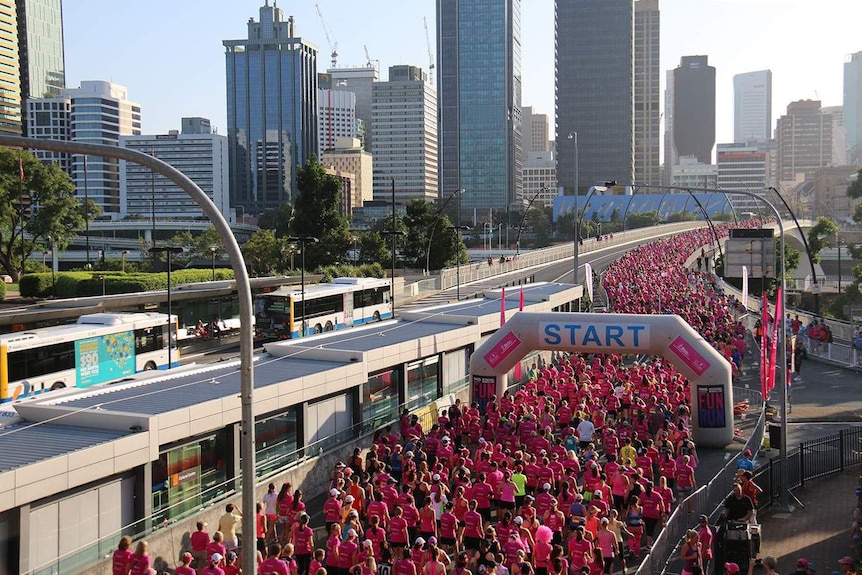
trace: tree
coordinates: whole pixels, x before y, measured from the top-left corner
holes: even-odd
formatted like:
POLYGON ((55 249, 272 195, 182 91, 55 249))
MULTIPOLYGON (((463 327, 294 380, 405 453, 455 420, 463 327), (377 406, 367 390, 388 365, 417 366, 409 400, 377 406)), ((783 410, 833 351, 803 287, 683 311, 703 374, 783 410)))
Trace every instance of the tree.
POLYGON ((626 229, 633 229, 654 226, 661 222, 661 214, 657 211, 650 211, 646 212, 631 213, 627 215, 626 224, 626 229))
POLYGON ((69 176, 54 164, 44 164, 29 152, 0 147, 0 266, 16 281, 20 278, 24 262, 38 246, 49 245, 61 250, 65 249, 71 240, 84 226, 84 211, 92 218, 101 214, 99 207, 90 200, 88 210, 74 197, 75 188, 69 176), (21 201, 23 195, 24 218, 22 223, 21 201), (23 183, 20 177, 23 171, 23 183))
POLYGON ((434 270, 444 267, 450 262, 454 264, 459 252, 457 237, 453 230, 447 230, 453 225, 447 214, 439 212, 433 204, 420 200, 415 200, 406 206, 405 215, 402 219, 403 225, 406 232, 403 254, 405 265, 416 268, 425 269, 427 263, 429 269, 434 270), (429 249, 429 239, 431 244, 429 249))
POLYGON ((832 221, 824 216, 819 216, 816 220, 816 224, 809 229, 808 244, 812 259, 816 262, 820 262, 820 253, 824 247, 830 246, 834 244, 834 238, 839 229, 837 225, 832 221))
POLYGON ((308 243, 305 247, 306 268, 312 269, 347 261, 347 252, 352 243, 348 218, 340 214, 341 190, 341 180, 336 176, 327 174, 316 158, 312 157, 298 170, 297 181, 299 192, 294 205, 292 223, 289 227, 293 235, 318 238, 319 243, 308 243))
POLYGON ((549 240, 551 231, 551 221, 548 215, 544 209, 532 209, 527 212, 525 220, 525 227, 529 227, 534 233, 537 248, 538 247, 545 247, 549 244, 549 240))
POLYGON ((272 230, 257 229, 241 248, 246 262, 250 269, 250 275, 257 276, 273 275, 285 267, 285 258, 288 251, 285 241, 277 238, 272 230))
POLYGON ((374 231, 370 231, 362 234, 359 238, 359 264, 372 264, 377 263, 381 265, 390 263, 391 256, 383 237, 379 232, 374 231))
POLYGON ((855 207, 853 216, 852 217, 853 221, 857 223, 858 224, 862 225, 862 202, 855 207))
POLYGON ((855 175, 852 180, 846 191, 847 195, 851 198, 856 199, 862 197, 862 168, 860 168, 855 175))
POLYGON ((284 204, 274 209, 269 209, 263 212, 258 219, 258 228, 269 229, 274 230, 276 237, 289 236, 294 216, 294 207, 290 204, 284 204))

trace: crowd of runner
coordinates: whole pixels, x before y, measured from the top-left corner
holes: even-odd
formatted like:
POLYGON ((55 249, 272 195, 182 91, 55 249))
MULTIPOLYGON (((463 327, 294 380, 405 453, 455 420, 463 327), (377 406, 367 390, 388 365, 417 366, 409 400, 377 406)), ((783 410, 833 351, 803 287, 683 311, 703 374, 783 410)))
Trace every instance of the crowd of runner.
MULTIPOLYGON (((323 511, 327 533, 326 544, 317 548, 301 491, 271 484, 253 521, 258 540, 259 572, 265 575, 605 575, 638 563, 677 504, 696 488, 697 448, 692 440, 688 381, 667 361, 659 357, 632 363, 617 355, 589 355, 574 353, 528 369, 526 381, 514 391, 491 401, 481 414, 478 405, 453 404, 425 429, 417 416, 405 411, 397 425, 377 431, 369 448, 358 450, 333 470, 323 511)), ((713 239, 708 231, 694 231, 637 248, 610 266, 602 282, 615 313, 675 313, 684 318, 737 367, 745 347, 737 302, 725 296, 713 275, 686 269, 683 263, 713 239)), ((236 526, 242 519, 239 511, 229 504, 216 532, 209 535, 201 522, 191 537, 191 547, 175 574, 230 575, 238 572, 236 526)), ((685 574, 704 572, 712 556, 708 519, 704 515, 684 548, 685 574)), ((114 575, 144 575, 150 567, 145 541, 132 553, 126 539, 115 554, 114 575)))

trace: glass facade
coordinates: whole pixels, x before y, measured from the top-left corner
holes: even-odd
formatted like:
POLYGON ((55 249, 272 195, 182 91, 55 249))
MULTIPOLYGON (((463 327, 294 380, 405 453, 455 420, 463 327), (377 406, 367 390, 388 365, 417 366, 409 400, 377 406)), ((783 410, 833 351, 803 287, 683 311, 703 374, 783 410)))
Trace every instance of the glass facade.
POLYGON ((61 91, 65 86, 65 75, 62 10, 61 0, 17 0, 21 73, 21 88, 23 97, 46 98, 59 96, 61 91))
POLYGON ((633 40, 634 28, 633 0, 555 0, 556 48, 556 116, 557 172, 559 185, 565 188, 565 194, 574 196, 575 158, 577 150, 578 191, 583 195, 596 181, 632 182, 634 167, 634 122, 633 118, 634 84, 633 40), (568 137, 571 132, 577 133, 576 140, 568 137))
POLYGON ((406 408, 411 411, 426 406, 440 398, 441 387, 440 366, 439 358, 435 356, 407 364, 406 408))
POLYGON ((154 521, 174 520, 194 512, 210 501, 219 498, 229 490, 226 484, 228 466, 227 455, 230 451, 230 440, 227 428, 181 445, 171 447, 162 451, 152 470, 152 498, 154 521))
POLYGON ((396 369, 392 369, 370 375, 368 380, 362 387, 362 416, 363 430, 372 430, 397 419, 398 415, 400 377, 400 371, 396 369))
POLYGON ((520 114, 521 79, 520 68, 520 0, 438 0, 438 49, 439 59, 438 100, 440 108, 440 187, 442 195, 460 189, 467 190, 460 201, 463 211, 481 210, 479 219, 488 220, 487 209, 506 209, 520 192, 519 185, 521 169, 520 114))
POLYGON ((270 208, 275 208, 289 200, 296 189, 296 168, 317 152, 316 98, 317 90, 316 49, 294 36, 293 19, 284 22, 281 9, 268 4, 260 8, 260 22, 249 21, 248 40, 225 40, 226 60, 228 140, 231 183, 231 205, 243 205, 247 214, 255 214, 270 208))
POLYGON ((256 471, 258 476, 264 476, 271 472, 295 462, 298 458, 298 450, 300 443, 299 408, 295 406, 283 412, 263 417, 258 420, 255 426, 256 460, 256 471))

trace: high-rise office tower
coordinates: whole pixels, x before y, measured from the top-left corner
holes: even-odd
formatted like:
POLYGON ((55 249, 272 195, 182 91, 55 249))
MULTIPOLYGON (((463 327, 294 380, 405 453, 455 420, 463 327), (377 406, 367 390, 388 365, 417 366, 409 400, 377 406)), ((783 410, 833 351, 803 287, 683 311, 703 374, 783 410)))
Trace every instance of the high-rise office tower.
POLYGON ((743 144, 752 141, 765 141, 771 139, 772 127, 772 72, 768 70, 738 74, 733 77, 734 93, 734 142, 743 144))
POLYGON ((8 134, 21 135, 22 131, 22 93, 20 80, 19 33, 15 0, 0 0, 0 132, 8 134))
POLYGON ((373 86, 379 79, 379 71, 372 65, 364 67, 336 68, 329 68, 326 73, 318 75, 319 88, 343 92, 352 92, 355 96, 355 116, 360 121, 364 132, 363 145, 365 150, 373 153, 373 144, 371 135, 372 129, 372 94, 373 86))
POLYGON ((634 175, 636 183, 659 184, 661 179, 660 164, 660 128, 661 118, 660 95, 660 13, 658 0, 637 0, 635 4, 634 53, 634 175))
POLYGON ((23 98, 46 98, 59 96, 65 84, 64 38, 63 31, 62 0, 17 0, 17 8, 20 60, 21 89, 23 98))
POLYGON ((715 142, 715 119, 716 115, 715 98, 715 68, 708 65, 708 56, 682 56, 680 65, 674 70, 674 119, 673 134, 674 144, 678 157, 693 156, 702 164, 712 164, 712 152, 715 142))
POLYGON ((231 206, 242 206, 246 213, 254 214, 282 205, 296 193, 296 168, 317 153, 317 48, 297 35, 293 17, 284 20, 282 10, 266 1, 259 11, 259 23, 250 18, 248 25, 248 39, 225 40, 228 138, 230 156, 231 206))
POLYGON ((847 161, 854 164, 862 163, 862 52, 858 52, 851 55, 844 65, 843 100, 843 111, 846 134, 847 161))
MULTIPOLYGON (((228 158, 227 137, 203 131, 210 121, 203 118, 182 118, 183 132, 178 132, 174 130, 167 134, 127 136, 120 136, 119 146, 153 155, 186 174, 206 193, 225 217, 229 217, 228 192, 228 158)), ((124 214, 148 217, 155 213, 157 218, 196 218, 202 215, 201 209, 179 186, 160 174, 153 174, 150 169, 135 163, 120 160, 120 188, 122 193, 124 214)))
POLYGON ((521 59, 520 16, 521 0, 437 0, 437 66, 439 111, 440 193, 447 196, 460 189, 466 190, 459 198, 463 220, 471 219, 474 209, 480 221, 490 219, 489 209, 508 210, 513 203, 521 199, 522 144, 521 139, 521 59))
POLYGON ((666 73, 666 83, 664 109, 664 118, 665 122, 664 133, 664 162, 662 168, 662 184, 668 186, 672 184, 673 166, 678 163, 678 156, 676 152, 673 138, 674 112, 674 71, 669 69, 666 73))
POLYGON ((356 115, 356 95, 351 92, 328 89, 318 89, 317 99, 318 103, 318 149, 317 158, 321 158, 326 150, 333 148, 338 138, 352 138, 359 137, 359 124, 356 115))
POLYGON ((811 177, 815 170, 829 165, 832 160, 833 130, 833 116, 821 109, 821 102, 816 100, 801 100, 789 103, 786 114, 778 119, 776 127, 776 138, 778 142, 778 178, 780 182, 794 181, 800 173, 805 177, 811 177))
MULTIPOLYGON (((526 158, 527 152, 546 152, 550 150, 549 139, 549 123, 547 114, 542 114, 534 113, 532 107, 523 106, 521 115, 522 121, 522 139, 524 152, 526 158)), ((532 196, 524 194, 528 198, 532 196)))
POLYGON ((402 65, 389 67, 389 81, 374 83, 372 99, 372 135, 374 140, 373 165, 373 195, 376 200, 390 199, 393 180, 395 185, 396 202, 405 204, 414 199, 432 201, 438 197, 437 101, 436 92, 422 69, 415 66, 402 65))
POLYGON ((582 194, 596 182, 612 180, 631 182, 634 176, 634 60, 633 56, 634 16, 633 0, 555 0, 556 75, 555 85, 557 166, 558 182, 568 196, 575 193, 575 174, 577 170, 577 190, 582 194))
MULTIPOLYGON (((141 109, 139 104, 129 101, 126 87, 103 81, 83 81, 78 89, 65 88, 57 98, 27 98, 27 109, 29 136, 41 139, 65 140, 83 143, 118 145, 122 135, 141 135, 141 109)), ((57 161, 70 175, 76 187, 76 193, 79 198, 86 197, 100 206, 106 216, 120 216, 124 210, 121 196, 119 160, 97 156, 82 156, 40 151, 35 153, 43 162, 57 161)))

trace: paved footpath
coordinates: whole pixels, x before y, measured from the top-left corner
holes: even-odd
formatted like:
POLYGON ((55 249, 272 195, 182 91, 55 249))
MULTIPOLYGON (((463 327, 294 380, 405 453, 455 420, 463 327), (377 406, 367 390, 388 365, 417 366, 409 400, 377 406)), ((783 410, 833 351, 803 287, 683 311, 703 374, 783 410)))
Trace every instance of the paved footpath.
MULTIPOLYGON (((762 544, 760 557, 773 554, 778 560, 778 572, 783 574, 792 573, 799 558, 805 558, 814 563, 817 573, 829 575, 834 570, 841 570, 837 562, 843 556, 853 555, 850 536, 853 509, 856 503, 855 490, 859 483, 862 468, 856 466, 837 474, 807 482, 805 486, 794 490, 793 494, 805 507, 788 512, 774 506, 763 511, 758 515, 762 526, 762 544)), ((808 360, 803 366, 801 382, 792 382, 792 407, 788 419, 788 444, 792 446, 802 441, 833 433, 844 426, 862 423, 862 377, 857 373, 808 360)))

